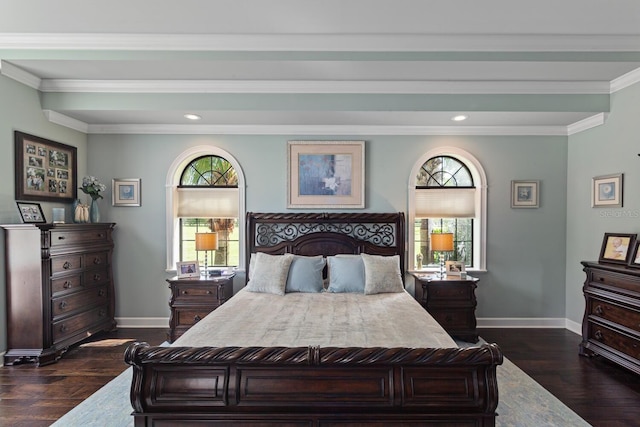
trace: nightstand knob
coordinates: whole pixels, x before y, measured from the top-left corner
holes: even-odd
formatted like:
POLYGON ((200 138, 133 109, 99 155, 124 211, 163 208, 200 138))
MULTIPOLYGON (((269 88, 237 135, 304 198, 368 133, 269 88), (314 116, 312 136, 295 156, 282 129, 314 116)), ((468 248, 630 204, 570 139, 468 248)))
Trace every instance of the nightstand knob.
POLYGON ((594 336, 597 340, 601 340, 603 339, 603 335, 601 331, 599 330, 597 330, 594 335, 594 336))
POLYGON ((201 320, 201 317, 199 315, 195 315, 194 317, 194 321, 197 322, 201 320))
POLYGON ((601 305, 597 305, 594 310, 595 313, 599 315, 602 315, 604 311, 601 305))
POLYGON ((183 295, 187 295, 188 293, 188 291, 184 290, 182 292, 183 295))
POLYGON ((212 293, 209 289, 208 291, 207 289, 206 294, 212 294, 212 293))

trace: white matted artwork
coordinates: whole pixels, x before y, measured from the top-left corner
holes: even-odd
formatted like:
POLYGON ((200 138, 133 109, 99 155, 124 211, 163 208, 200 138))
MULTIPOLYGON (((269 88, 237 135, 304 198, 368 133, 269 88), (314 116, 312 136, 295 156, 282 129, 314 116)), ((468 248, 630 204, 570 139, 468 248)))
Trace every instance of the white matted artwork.
POLYGON ((112 206, 141 206, 141 179, 117 178, 112 180, 112 206))
POLYGON ((511 208, 539 208, 539 180, 513 180, 511 187, 511 208))
POLYGON ((365 176, 364 159, 364 141, 288 141, 288 181, 287 208, 365 208, 365 201, 364 180, 365 176))
POLYGON ((591 197, 592 207, 623 207, 623 174, 621 173, 608 175, 592 177, 591 197))

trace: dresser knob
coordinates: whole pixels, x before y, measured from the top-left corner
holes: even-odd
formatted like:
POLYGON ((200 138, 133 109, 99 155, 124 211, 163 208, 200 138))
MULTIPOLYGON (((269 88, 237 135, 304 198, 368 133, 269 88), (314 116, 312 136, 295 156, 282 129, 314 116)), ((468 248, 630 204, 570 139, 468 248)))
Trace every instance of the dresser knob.
POLYGON ((594 310, 595 313, 599 315, 602 315, 604 311, 601 305, 597 305, 594 310))
POLYGON ((98 312, 98 316, 101 317, 105 317, 106 315, 106 310, 102 309, 98 312))
POLYGON ((58 236, 58 239, 61 240, 65 240, 65 237, 63 236, 58 236))
POLYGON ((601 340, 603 339, 603 335, 601 331, 599 330, 597 330, 594 335, 597 340, 601 340))
POLYGON ((448 316, 445 316, 445 321, 450 323, 452 321, 452 317, 450 315, 446 315, 448 316))
POLYGON ((65 301, 61 301, 59 304, 59 308, 61 309, 65 309, 68 305, 69 304, 65 301))
POLYGON ((93 263, 94 265, 98 265, 101 264, 101 259, 99 257, 95 257, 97 258, 94 258, 93 263))
POLYGON ((105 295, 105 291, 106 290, 103 289, 99 290, 98 295, 99 297, 103 297, 105 295))
POLYGON ((64 324, 60 326, 59 330, 63 333, 67 331, 68 330, 68 326, 67 328, 66 324, 64 324))
POLYGON ((71 263, 67 261, 63 265, 63 269, 67 270, 71 268, 71 263))
POLYGON ((183 295, 187 295, 189 293, 185 290, 183 290, 182 293, 183 295))
POLYGON ((99 233, 98 232, 97 237, 102 238, 105 236, 104 233, 99 233))
POLYGON ((63 285, 64 290, 65 289, 67 289, 71 288, 72 284, 70 281, 65 281, 63 285))
POLYGON ((93 279, 95 281, 100 281, 101 279, 101 278, 100 274, 94 274, 93 279))
POLYGON ((206 293, 207 294, 209 295, 213 293, 209 290, 207 290, 206 293))

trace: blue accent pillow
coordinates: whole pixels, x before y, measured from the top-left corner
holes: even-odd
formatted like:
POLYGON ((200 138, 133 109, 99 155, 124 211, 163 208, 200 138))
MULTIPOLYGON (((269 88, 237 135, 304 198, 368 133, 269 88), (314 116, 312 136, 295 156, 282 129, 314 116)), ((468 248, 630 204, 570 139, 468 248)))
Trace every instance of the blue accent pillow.
POLYGON ((323 282, 323 270, 325 265, 325 261, 324 257, 320 255, 311 257, 295 255, 289 269, 285 293, 294 292, 317 293, 324 291, 323 282))
POLYGON ((341 293, 364 293, 365 287, 365 274, 364 263, 362 259, 359 255, 351 256, 346 256, 333 256, 327 258, 329 274, 329 283, 328 292, 341 293))

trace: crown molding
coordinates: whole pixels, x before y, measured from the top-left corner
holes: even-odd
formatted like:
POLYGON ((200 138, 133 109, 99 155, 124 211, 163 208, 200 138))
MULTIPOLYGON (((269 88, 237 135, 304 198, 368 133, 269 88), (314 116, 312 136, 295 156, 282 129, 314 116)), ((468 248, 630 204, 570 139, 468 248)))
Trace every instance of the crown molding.
POLYGON ((0 61, 0 74, 19 82, 30 87, 35 89, 39 89, 42 82, 40 78, 20 68, 15 66, 9 62, 5 61, 0 61))
POLYGON ((640 34, 627 35, 537 34, 387 34, 219 34, 118 34, 96 33, 0 33, 0 49, 15 49, 112 50, 137 51, 300 51, 422 52, 564 52, 572 51, 591 52, 603 51, 614 52, 637 52, 640 48, 640 34))
POLYGON ((86 134, 89 130, 89 125, 86 123, 76 119, 70 117, 52 110, 43 110, 45 117, 51 122, 86 134))
POLYGON ((392 94, 610 94, 610 83, 606 81, 479 81, 302 81, 292 80, 282 81, 260 80, 137 80, 84 80, 62 79, 43 79, 39 87, 42 92, 54 92, 129 93, 287 93, 392 94))
POLYGON ((567 126, 567 135, 573 135, 584 131, 601 125, 605 123, 609 113, 599 113, 597 114, 574 123, 567 126))
POLYGON ((418 135, 444 135, 461 136, 470 135, 481 136, 485 135, 492 136, 567 136, 567 126, 475 126, 471 127, 437 126, 361 126, 339 125, 179 125, 155 125, 135 124, 133 125, 88 125, 88 134, 208 134, 231 135, 350 135, 354 136, 375 135, 397 135, 401 136, 418 135))
POLYGON ((611 81, 610 86, 610 93, 616 92, 630 86, 636 83, 640 82, 640 68, 631 71, 611 81))

